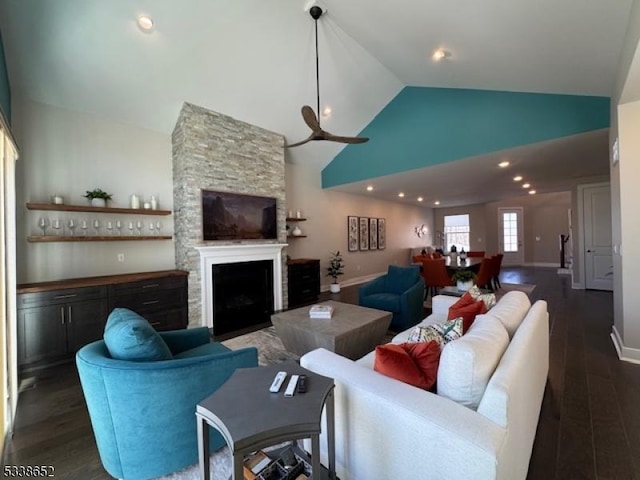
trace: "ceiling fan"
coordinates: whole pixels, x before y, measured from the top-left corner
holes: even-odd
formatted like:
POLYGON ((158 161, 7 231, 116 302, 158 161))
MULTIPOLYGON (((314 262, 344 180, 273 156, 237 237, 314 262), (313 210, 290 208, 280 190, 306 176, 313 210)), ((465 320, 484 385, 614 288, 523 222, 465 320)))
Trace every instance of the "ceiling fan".
POLYGON ((315 42, 316 64, 316 88, 317 112, 313 111, 312 107, 306 105, 302 107, 301 111, 303 119, 312 132, 308 138, 299 142, 289 145, 284 146, 288 148, 299 146, 314 140, 324 140, 350 144, 358 144, 367 142, 370 138, 362 137, 351 137, 334 135, 326 131, 321 128, 319 118, 316 114, 320 112, 319 77, 318 44, 318 19, 322 16, 323 12, 321 7, 316 5, 310 8, 309 12, 315 23, 315 42))

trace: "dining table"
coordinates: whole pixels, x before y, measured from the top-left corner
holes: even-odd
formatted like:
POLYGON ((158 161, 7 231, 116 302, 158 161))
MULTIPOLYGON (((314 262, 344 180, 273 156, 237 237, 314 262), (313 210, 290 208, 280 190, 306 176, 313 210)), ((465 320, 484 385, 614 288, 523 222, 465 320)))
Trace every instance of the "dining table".
POLYGON ((445 259, 445 265, 447 269, 448 273, 452 275, 455 271, 465 269, 473 271, 475 273, 477 273, 484 258, 474 257, 461 259, 459 255, 453 261, 451 257, 445 255, 443 258, 445 259))

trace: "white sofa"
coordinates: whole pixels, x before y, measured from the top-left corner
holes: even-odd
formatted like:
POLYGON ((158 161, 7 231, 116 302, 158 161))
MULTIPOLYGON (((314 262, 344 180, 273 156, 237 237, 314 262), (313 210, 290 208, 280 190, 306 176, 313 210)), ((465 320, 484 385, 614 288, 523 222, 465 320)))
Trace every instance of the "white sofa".
MULTIPOLYGON (((533 306, 523 292, 509 292, 485 315, 480 315, 464 336, 447 344, 442 352, 438 373, 438 394, 427 392, 373 371, 374 351, 355 362, 323 349, 314 350, 301 358, 301 365, 310 370, 335 379, 335 412, 337 473, 342 480, 384 480, 405 478, 426 479, 495 479, 514 480, 526 478, 548 372, 549 333, 547 303, 539 300, 533 306)), ((425 325, 445 321, 449 306, 456 301, 456 297, 436 296, 433 300, 433 313, 419 325, 425 325)), ((393 337, 393 344, 406 341, 412 328, 393 337)), ((327 465, 326 440, 323 435, 321 442, 323 464, 327 465)))

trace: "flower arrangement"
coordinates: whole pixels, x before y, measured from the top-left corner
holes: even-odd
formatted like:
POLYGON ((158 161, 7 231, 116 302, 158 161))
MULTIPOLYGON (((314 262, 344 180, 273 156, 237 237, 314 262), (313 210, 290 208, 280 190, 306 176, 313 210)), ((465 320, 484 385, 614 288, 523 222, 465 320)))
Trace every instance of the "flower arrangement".
POLYGON ((475 280, 475 275, 473 271, 466 269, 458 269, 452 276, 452 280, 458 282, 467 282, 475 280))

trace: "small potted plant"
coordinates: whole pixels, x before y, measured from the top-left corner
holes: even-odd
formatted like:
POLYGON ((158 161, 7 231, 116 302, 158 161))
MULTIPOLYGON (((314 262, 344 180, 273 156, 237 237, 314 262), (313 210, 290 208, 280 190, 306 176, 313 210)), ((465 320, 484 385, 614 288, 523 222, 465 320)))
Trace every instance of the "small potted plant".
POLYGON ((106 207, 106 201, 112 199, 112 195, 106 192, 99 188, 90 191, 86 191, 84 197, 90 200, 92 206, 97 207, 106 207))
POLYGON ((338 276, 344 274, 343 270, 345 265, 342 257, 339 251, 331 252, 331 256, 329 261, 329 265, 327 268, 327 276, 331 276, 333 280, 330 285, 330 289, 331 293, 340 293, 340 285, 337 280, 338 276))
POLYGON ((452 280, 456 282, 458 291, 467 291, 473 286, 475 278, 475 274, 470 270, 464 269, 460 269, 455 272, 452 276, 452 280))

